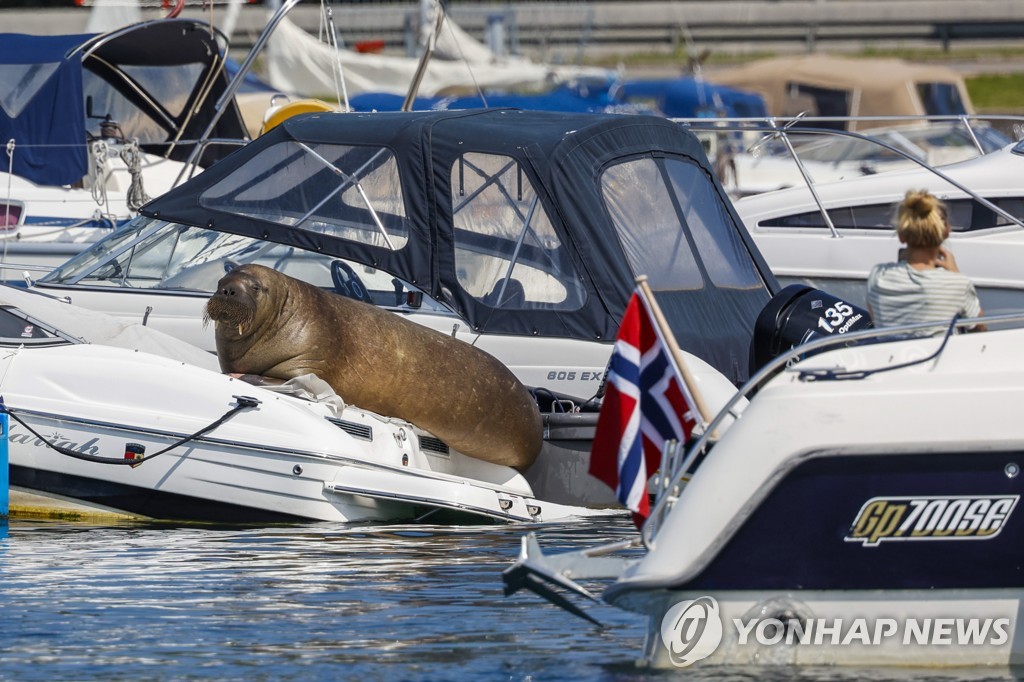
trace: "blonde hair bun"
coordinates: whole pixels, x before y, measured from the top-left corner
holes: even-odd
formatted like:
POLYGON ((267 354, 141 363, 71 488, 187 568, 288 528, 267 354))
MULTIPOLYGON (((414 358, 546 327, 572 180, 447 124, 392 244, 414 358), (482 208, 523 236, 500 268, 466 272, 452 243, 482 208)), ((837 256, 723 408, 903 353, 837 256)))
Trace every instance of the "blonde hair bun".
POLYGON ((907 192, 905 199, 905 204, 910 212, 917 218, 927 218, 930 213, 935 210, 938 200, 928 192, 923 190, 912 190, 907 192))
POLYGON ((897 214, 897 232, 901 240, 911 247, 939 247, 947 235, 946 207, 940 200, 926 190, 908 190, 897 214))

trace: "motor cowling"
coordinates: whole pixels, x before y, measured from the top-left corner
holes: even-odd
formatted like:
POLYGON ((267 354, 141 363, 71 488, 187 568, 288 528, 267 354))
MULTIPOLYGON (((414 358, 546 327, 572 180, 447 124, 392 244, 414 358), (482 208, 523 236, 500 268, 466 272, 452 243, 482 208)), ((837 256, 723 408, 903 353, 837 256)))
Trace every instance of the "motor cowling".
POLYGON ((755 322, 750 351, 750 368, 752 374, 776 357, 797 346, 819 338, 872 328, 870 316, 867 310, 821 290, 802 284, 791 284, 776 294, 760 312, 755 322))

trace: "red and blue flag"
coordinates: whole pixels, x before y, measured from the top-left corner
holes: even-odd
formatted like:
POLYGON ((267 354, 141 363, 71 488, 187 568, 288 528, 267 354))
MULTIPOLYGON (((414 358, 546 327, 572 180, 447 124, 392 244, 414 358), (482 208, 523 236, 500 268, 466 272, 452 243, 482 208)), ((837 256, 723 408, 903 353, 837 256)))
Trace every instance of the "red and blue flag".
POLYGON ((650 513, 647 480, 659 467, 663 445, 671 438, 685 444, 696 422, 695 404, 677 366, 667 341, 653 318, 648 302, 639 290, 632 295, 623 318, 612 354, 606 379, 606 387, 592 448, 589 472, 614 490, 620 503, 633 512, 634 521, 639 528, 650 513))

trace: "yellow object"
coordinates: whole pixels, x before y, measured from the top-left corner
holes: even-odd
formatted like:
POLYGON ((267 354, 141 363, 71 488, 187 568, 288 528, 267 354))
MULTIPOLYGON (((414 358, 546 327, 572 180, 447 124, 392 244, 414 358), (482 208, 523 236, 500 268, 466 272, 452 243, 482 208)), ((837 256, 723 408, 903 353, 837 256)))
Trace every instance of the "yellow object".
POLYGON ((26 520, 30 519, 70 521, 98 523, 147 520, 143 516, 124 512, 99 505, 63 497, 21 490, 11 490, 10 494, 9 515, 12 521, 17 519, 26 520))
POLYGON ((306 113, 317 113, 332 112, 337 110, 332 104, 316 99, 307 99, 288 103, 271 110, 266 116, 259 134, 264 134, 286 120, 296 115, 306 113))

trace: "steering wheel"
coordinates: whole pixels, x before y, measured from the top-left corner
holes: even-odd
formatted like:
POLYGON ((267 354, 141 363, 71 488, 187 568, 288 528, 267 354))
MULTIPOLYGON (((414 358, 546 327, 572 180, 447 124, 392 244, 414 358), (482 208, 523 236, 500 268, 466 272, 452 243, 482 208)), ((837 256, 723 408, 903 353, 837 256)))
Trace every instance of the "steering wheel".
POLYGON ((366 286, 351 267, 342 260, 333 260, 331 264, 331 273, 334 289, 338 294, 370 304, 375 304, 366 286))

